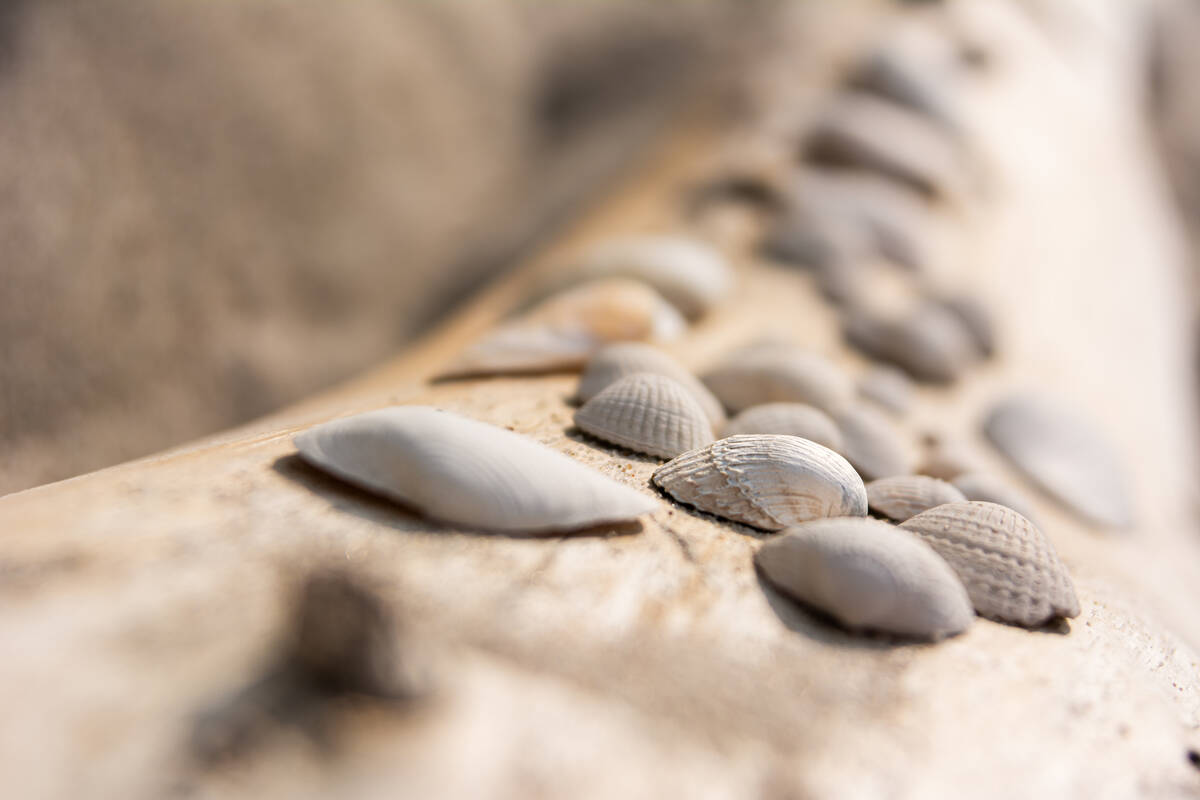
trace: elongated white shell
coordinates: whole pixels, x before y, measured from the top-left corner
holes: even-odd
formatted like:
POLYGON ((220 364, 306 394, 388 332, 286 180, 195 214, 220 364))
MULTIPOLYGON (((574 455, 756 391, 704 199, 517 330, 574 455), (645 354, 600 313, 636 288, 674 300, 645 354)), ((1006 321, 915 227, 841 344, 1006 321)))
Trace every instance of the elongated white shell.
POLYGON ((788 529, 764 544, 756 556, 756 562, 764 577, 786 594, 826 612, 850 629, 866 629, 935 640, 964 631, 975 617, 967 592, 950 566, 920 539, 887 523, 863 518, 837 518, 811 521, 788 529))
POLYGON ((609 386, 581 407, 574 416, 576 426, 590 435, 638 452, 670 459, 686 451, 702 447, 715 439, 712 427, 699 404, 687 389, 668 377, 647 373, 636 373, 622 378, 609 386))
POLYGON ((1070 577, 1049 540, 1029 521, 1009 508, 987 502, 968 502, 943 505, 921 513, 902 523, 901 527, 920 536, 949 563, 963 582, 978 613, 983 616, 1028 627, 1037 627, 1056 617, 1075 617, 1081 612, 1070 577))
POLYGON ((983 501, 1008 507, 1037 525, 1038 519, 1032 500, 1012 485, 990 473, 982 472, 967 472, 956 476, 951 482, 964 495, 966 500, 983 501))
POLYGON ((811 406, 799 403, 769 403, 748 408, 727 423, 722 433, 724 437, 742 434, 787 434, 807 439, 835 451, 842 447, 842 436, 833 420, 825 413, 811 406))
POLYGON ((866 484, 869 509, 896 521, 904 521, 917 514, 940 505, 955 502, 965 502, 967 499, 960 490, 945 481, 922 475, 904 475, 879 479, 866 484))
POLYGON ((882 478, 909 473, 911 460, 908 448, 896 427, 879 411, 860 403, 834 412, 833 417, 842 435, 843 445, 839 451, 867 482, 882 478))
POLYGON ((653 475, 653 482, 677 500, 713 514, 767 530, 776 530, 815 518, 831 516, 865 516, 867 509, 866 490, 860 478, 843 458, 832 451, 805 439, 786 435, 739 435, 716 441, 704 448, 687 452, 659 468, 653 475))
POLYGON ((326 423, 296 436, 295 443, 304 460, 346 481, 411 506, 429 516, 458 526, 498 531, 538 533, 579 529, 605 523, 627 521, 655 510, 658 504, 652 499, 522 435, 428 406, 389 407, 326 423))
POLYGON ((585 403, 618 379, 639 372, 658 374, 673 379, 694 395, 714 428, 725 421, 724 411, 716 397, 693 374, 663 351, 651 345, 634 342, 609 345, 603 348, 589 360, 581 377, 576 393, 577 400, 585 403))
POLYGON ((719 366, 703 376, 704 382, 730 413, 737 413, 753 406, 774 402, 795 402, 809 404, 829 413, 840 407, 851 398, 853 390, 849 378, 830 361, 819 355, 789 346, 770 345, 747 348, 737 352, 719 366))

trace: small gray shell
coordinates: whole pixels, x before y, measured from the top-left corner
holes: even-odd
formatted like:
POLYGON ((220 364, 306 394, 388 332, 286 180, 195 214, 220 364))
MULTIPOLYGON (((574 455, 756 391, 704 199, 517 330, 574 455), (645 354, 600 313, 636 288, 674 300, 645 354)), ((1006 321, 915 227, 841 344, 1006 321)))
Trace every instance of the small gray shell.
POLYGON ((921 513, 902 523, 900 527, 918 534, 951 565, 965 585, 977 612, 983 616, 1028 627, 1038 627, 1056 617, 1076 617, 1081 611, 1070 576, 1047 537, 1028 520, 1009 508, 987 502, 968 502, 943 505, 921 513))
POLYGON ((840 407, 852 397, 853 389, 849 378, 828 359, 796 347, 773 345, 749 347, 737 352, 719 366, 704 375, 702 380, 730 413, 735 414, 753 406, 774 402, 795 402, 808 404, 828 412, 840 407))
POLYGON ((600 350, 589 360, 581 377, 575 396, 579 402, 587 402, 618 379, 638 372, 658 374, 673 379, 692 393, 703 409, 710 422, 715 428, 725 422, 725 414, 719 400, 694 375, 678 362, 660 349, 644 343, 631 342, 611 345, 600 350))
POLYGON ((538 533, 581 529, 605 523, 630 521, 659 507, 651 498, 525 436, 455 414, 424 406, 402 406, 382 409, 328 422, 298 435, 294 440, 303 460, 357 486, 413 507, 428 516, 463 527, 500 531, 538 533))
POLYGON ((842 435, 843 445, 839 451, 854 467, 865 481, 873 481, 881 478, 906 474, 911 471, 909 451, 901 435, 891 421, 873 408, 860 403, 840 410, 832 415, 842 435))
POLYGON ((967 500, 983 501, 1005 506, 1012 509, 1036 524, 1038 519, 1032 500, 1023 493, 1003 480, 989 473, 983 472, 969 472, 955 476, 951 483, 960 490, 967 500))
POLYGON ((722 433, 723 437, 742 434, 787 434, 807 439, 835 451, 842 447, 842 436, 836 425, 828 415, 814 407, 799 403, 768 403, 746 409, 728 422, 722 433))
POLYGON ((790 528, 765 543, 756 555, 756 563, 766 579, 783 592, 829 614, 850 630, 869 629, 899 635, 936 640, 965 631, 975 617, 967 592, 950 566, 921 539, 882 521, 860 518, 821 519, 790 528))
POLYGON ((905 414, 912 405, 914 390, 912 382, 905 373, 893 367, 879 365, 871 368, 859 379, 858 386, 859 395, 896 414, 905 414))
POLYGON ((927 304, 913 313, 897 319, 884 319, 860 308, 850 310, 843 320, 843 332, 849 343, 871 358, 898 366, 917 380, 938 383, 952 383, 976 357, 976 345, 959 317, 941 306, 927 304))
POLYGON ((966 501, 964 494, 954 486, 942 480, 922 475, 904 475, 879 479, 866 484, 870 510, 896 521, 904 521, 919 513, 943 504, 966 501))
POLYGON ((699 404, 689 391, 671 378, 649 373, 635 373, 620 379, 606 388, 582 406, 574 415, 575 425, 588 434, 637 452, 669 459, 712 442, 714 438, 712 427, 699 404))
POLYGON ((685 453, 656 470, 652 478, 654 483, 675 499, 712 514, 767 530, 776 530, 815 518, 835 516, 866 516, 867 502, 865 487, 851 466, 838 454, 809 440, 787 435, 739 435, 718 440, 704 448, 685 453))

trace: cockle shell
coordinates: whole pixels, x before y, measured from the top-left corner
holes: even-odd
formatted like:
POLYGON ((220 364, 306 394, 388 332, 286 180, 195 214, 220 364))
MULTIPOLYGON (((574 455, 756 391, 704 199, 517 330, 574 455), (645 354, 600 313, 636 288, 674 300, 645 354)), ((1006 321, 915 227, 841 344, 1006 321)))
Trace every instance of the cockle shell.
POLYGON ((862 308, 852 309, 843 320, 843 330, 847 341, 868 356, 900 367, 917 380, 940 383, 955 381, 976 356, 976 345, 960 319, 942 307, 927 305, 916 312, 896 319, 887 319, 862 308))
POLYGON ((879 479, 866 484, 869 509, 894 521, 904 521, 919 513, 946 503, 966 502, 967 498, 959 489, 947 482, 923 475, 904 475, 879 479))
POLYGON ((754 346, 735 352, 720 365, 702 376, 703 381, 729 412, 734 414, 756 405, 773 402, 798 402, 814 406, 827 412, 840 407, 852 397, 853 389, 849 378, 828 359, 797 347, 773 345, 769 346, 754 346))
POLYGON ((425 406, 395 406, 328 422, 298 435, 295 442, 302 458, 311 464, 353 484, 415 508, 427 516, 464 527, 511 532, 543 533, 585 528, 605 523, 628 521, 659 507, 653 499, 522 435, 458 415, 425 406))
POLYGON ((967 472, 956 476, 950 482, 969 500, 990 502, 1010 508, 1036 524, 1038 519, 1032 500, 1017 489, 994 475, 984 472, 967 472))
POLYGON ((841 456, 809 440, 787 435, 739 435, 718 440, 704 448, 687 452, 657 469, 652 478, 654 483, 675 499, 712 514, 767 530, 776 530, 805 521, 825 516, 865 516, 867 509, 866 491, 861 479, 841 456))
POLYGON ((590 282, 561 292, 552 296, 518 319, 500 326, 466 349, 441 377, 553 371, 580 368, 594 352, 605 345, 620 341, 670 341, 686 331, 686 323, 678 311, 646 284, 623 277, 590 282))
POLYGON ((649 373, 635 373, 620 379, 606 388, 582 406, 574 415, 575 425, 588 434, 634 451, 669 459, 712 442, 715 437, 710 423, 699 403, 685 387, 668 377, 649 373))
POLYGON ((873 408, 860 403, 840 410, 832 415, 842 435, 843 445, 839 451, 854 467, 866 482, 890 476, 908 474, 911 469, 908 449, 900 433, 887 418, 873 408))
POLYGON ((1079 418, 1078 413, 1059 408, 1039 397, 1016 396, 1001 401, 992 408, 984 423, 984 432, 995 447, 1043 489, 1082 517, 1105 526, 1124 528, 1132 525, 1134 512, 1118 457, 1096 430, 1079 418))
POLYGON ((767 403, 746 409, 726 424, 722 432, 723 437, 744 434, 787 434, 807 439, 835 451, 842 447, 842 436, 833 420, 825 413, 811 406, 799 403, 767 403))
POLYGON ((858 384, 859 395, 896 414, 906 413, 911 406, 914 389, 912 382, 904 372, 889 366, 879 365, 871 368, 860 377, 858 384))
POLYGON ((882 521, 862 518, 819 519, 793 527, 766 542, 756 554, 756 562, 765 579, 785 593, 825 612, 851 630, 868 629, 894 634, 935 640, 964 631, 975 617, 968 594, 953 570, 932 548, 915 536, 882 521))
POLYGON ((921 513, 902 523, 900 527, 919 535, 950 564, 964 584, 977 612, 983 616, 1028 627, 1037 627, 1056 617, 1075 617, 1081 612, 1070 576, 1047 537, 1028 520, 1009 508, 991 503, 974 501, 943 505, 921 513))
POLYGON ((650 285, 688 318, 698 318, 726 297, 733 287, 733 273, 724 256, 714 248, 698 240, 681 236, 659 235, 644 235, 608 239, 600 242, 584 255, 577 269, 577 275, 584 278, 624 277, 642 281, 650 285))
POLYGON ((632 342, 610 345, 600 350, 588 361, 580 380, 576 393, 576 399, 581 402, 587 402, 612 383, 625 376, 640 372, 658 374, 673 379, 693 394, 714 428, 724 423, 725 414, 720 402, 691 372, 663 351, 648 344, 632 342))

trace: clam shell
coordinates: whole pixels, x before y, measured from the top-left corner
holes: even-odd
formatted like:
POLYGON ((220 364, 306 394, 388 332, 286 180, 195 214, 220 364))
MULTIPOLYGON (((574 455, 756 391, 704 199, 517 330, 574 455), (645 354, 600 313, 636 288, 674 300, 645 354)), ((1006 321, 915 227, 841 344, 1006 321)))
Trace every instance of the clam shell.
POLYGON ((851 309, 843 320, 843 331, 847 341, 871 358, 896 365, 918 380, 939 383, 954 382, 975 357, 976 345, 960 319, 940 306, 926 305, 915 313, 896 319, 886 319, 862 308, 851 309))
POLYGON ((703 381, 729 412, 735 414, 753 406, 774 402, 796 402, 811 405, 828 412, 840 407, 852 397, 853 389, 849 378, 828 359, 792 346, 773 345, 748 348, 738 351, 719 366, 702 376, 703 381))
POLYGON ((581 377, 576 393, 577 400, 585 403, 612 383, 625 376, 640 372, 658 374, 673 379, 693 394, 714 428, 724 423, 725 414, 719 400, 688 370, 667 354, 655 347, 641 343, 622 343, 607 346, 595 354, 588 362, 581 377))
POLYGON ((1044 399, 1030 396, 1016 396, 1004 400, 994 406, 984 422, 984 432, 993 445, 1045 491, 1082 517, 1097 524, 1118 528, 1128 527, 1133 524, 1134 511, 1118 457, 1096 430, 1080 419, 1078 413, 1059 408, 1044 399))
POLYGON ((969 500, 984 501, 1008 507, 1036 524, 1038 519, 1032 500, 1017 489, 994 475, 984 472, 968 472, 953 477, 952 484, 969 500))
POLYGON ((1047 537, 1028 520, 1009 508, 991 503, 973 502, 943 505, 921 513, 902 523, 900 527, 919 535, 950 564, 964 584, 977 612, 983 616, 1028 627, 1037 627, 1056 617, 1075 617, 1081 612, 1070 576, 1047 537))
POLYGON ((842 456, 809 440, 787 435, 739 435, 719 440, 703 448, 685 453, 657 469, 653 475, 653 482, 676 500, 713 514, 767 530, 776 530, 815 518, 831 516, 865 516, 867 508, 865 486, 842 456))
POLYGON ((859 395, 896 414, 904 414, 911 408, 914 391, 913 384, 905 373, 895 368, 887 366, 875 366, 862 375, 858 383, 859 395))
POLYGON ((621 341, 667 341, 679 337, 686 329, 686 323, 678 311, 647 285, 630 279, 614 278, 590 282, 553 295, 523 316, 499 327, 466 349, 441 377, 535 372, 578 369, 603 345, 621 341))
POLYGON ((874 409, 863 404, 857 404, 834 413, 833 418, 842 435, 843 444, 839 452, 850 462, 865 481, 873 481, 881 478, 906 474, 911 471, 909 451, 899 432, 888 419, 874 409))
POLYGON ((699 403, 685 387, 668 377, 649 373, 636 373, 622 378, 606 388, 582 406, 574 415, 575 424, 586 433, 634 451, 669 459, 712 442, 715 437, 710 423, 699 403))
POLYGON ((570 530, 630 520, 655 510, 659 505, 652 499, 522 435, 428 406, 403 406, 382 409, 328 422, 298 435, 294 440, 303 460, 357 486, 408 505, 430 517, 465 527, 501 531, 538 533, 570 530))
POLYGON ((722 433, 723 437, 744 434, 787 434, 807 439, 835 451, 842 447, 842 437, 836 425, 828 415, 816 408, 799 403, 768 403, 746 409, 726 424, 722 433))
POLYGON ((958 488, 942 480, 922 475, 904 475, 875 480, 866 485, 869 509, 892 520, 904 521, 919 513, 946 503, 964 502, 968 499, 958 488))
POLYGON ((862 518, 819 519, 789 528, 763 545, 755 556, 756 564, 765 578, 784 593, 826 613, 851 630, 867 629, 905 636, 936 640, 964 631, 975 617, 967 591, 948 564, 920 539, 885 522, 862 518))

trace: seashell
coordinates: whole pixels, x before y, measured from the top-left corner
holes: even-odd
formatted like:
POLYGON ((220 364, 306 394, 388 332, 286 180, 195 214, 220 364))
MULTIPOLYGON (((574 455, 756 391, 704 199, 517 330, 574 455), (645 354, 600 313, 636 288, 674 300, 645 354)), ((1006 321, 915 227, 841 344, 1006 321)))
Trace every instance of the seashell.
POLYGON ((858 386, 859 395, 896 414, 905 414, 911 406, 914 389, 912 382, 904 372, 886 365, 878 365, 871 368, 859 379, 858 386))
POLYGON ((907 474, 911 471, 908 450, 899 433, 889 420, 873 408, 860 403, 840 410, 832 415, 842 435, 843 445, 839 452, 850 462, 866 482, 890 476, 907 474))
POLYGON ((1031 499, 1011 485, 989 473, 981 472, 967 472, 954 477, 952 484, 969 500, 989 502, 1008 507, 1037 525, 1038 518, 1031 499))
POLYGON ((846 81, 849 88, 872 94, 923 115, 952 131, 957 131, 959 126, 948 83, 937 67, 948 64, 952 49, 944 36, 938 41, 933 40, 934 35, 929 29, 912 26, 906 29, 897 29, 853 68, 846 81))
POLYGON ((941 298, 933 303, 957 318, 969 336, 977 351, 984 358, 991 358, 996 352, 996 337, 994 324, 990 313, 977 299, 966 295, 955 295, 941 298))
POLYGON ((685 387, 668 377, 649 373, 636 373, 622 378, 606 388, 582 406, 574 415, 575 424, 586 433, 634 451, 670 459, 684 452, 702 447, 715 439, 712 427, 699 403, 685 387))
MULTIPOLYGON (((981 471, 985 469, 981 460, 966 444, 957 439, 949 438, 936 434, 927 434, 925 438, 926 454, 923 461, 916 469, 917 473, 952 482, 956 478, 965 473, 981 471)), ((967 499, 986 499, 984 498, 971 498, 967 499)))
POLYGON ((766 579, 783 592, 826 613, 851 630, 868 629, 892 634, 936 640, 965 631, 975 617, 966 589, 949 565, 928 545, 915 536, 885 522, 863 518, 820 519, 792 527, 766 542, 756 554, 756 564, 766 579))
POLYGON ((819 517, 836 516, 865 516, 867 509, 865 486, 846 460, 832 451, 806 439, 784 435, 739 435, 719 440, 703 448, 685 453, 657 469, 651 477, 654 483, 675 499, 712 514, 767 530, 776 530, 819 517))
POLYGON ((581 377, 576 396, 578 401, 587 402, 616 380, 631 374, 642 372, 662 375, 674 380, 692 393, 701 406, 714 428, 724 423, 725 414, 720 402, 692 373, 663 351, 648 344, 631 342, 609 345, 598 352, 589 360, 581 377))
POLYGON ((524 436, 448 412, 425 406, 400 406, 377 410, 325 423, 298 435, 294 440, 303 460, 348 482, 413 507, 428 516, 454 525, 499 531, 539 533, 571 530, 630 520, 657 509, 656 501, 524 436))
POLYGON ((1099 525, 1123 528, 1132 526, 1134 514, 1131 499, 1125 484, 1118 457, 1096 431, 1074 413, 1057 407, 1042 398, 1027 396, 1015 396, 996 403, 984 422, 984 432, 995 447, 1044 490, 1079 515, 1099 525))
POLYGON ((783 434, 797 436, 807 439, 835 451, 841 449, 842 437, 836 425, 828 415, 816 408, 799 403, 767 403, 746 409, 726 424, 722 433, 723 437, 746 434, 783 434))
POLYGON ((991 503, 973 501, 943 505, 921 513, 902 523, 900 527, 919 535, 950 564, 964 584, 977 612, 983 616, 1028 627, 1037 627, 1056 617, 1075 617, 1081 612, 1071 579, 1048 538, 1028 520, 1009 508, 991 503))
POLYGON ((959 489, 947 482, 923 475, 904 475, 879 479, 866 484, 869 509, 896 521, 902 521, 931 508, 948 503, 963 502, 967 499, 959 489))
POLYGON ((936 306, 927 306, 917 312, 894 320, 882 318, 862 308, 852 309, 843 320, 843 331, 847 341, 871 358, 896 365, 918 380, 939 383, 954 382, 975 356, 976 349, 970 335, 957 317, 944 309, 936 306))
POLYGON ((703 381, 729 412, 735 414, 753 406, 773 402, 795 402, 808 404, 828 412, 841 406, 852 397, 852 386, 848 377, 828 359, 796 347, 775 345, 746 348, 733 354, 719 366, 702 376, 703 381))
POLYGON ((538 372, 579 369, 601 346, 620 341, 666 341, 679 337, 686 329, 686 323, 678 311, 647 285, 630 279, 615 278, 591 282, 565 290, 547 299, 518 319, 502 325, 466 349, 441 377, 538 372))
POLYGON ((646 235, 606 239, 585 254, 575 273, 584 278, 624 277, 642 281, 650 285, 688 318, 699 317, 727 297, 733 286, 732 270, 723 255, 707 244, 688 237, 661 235, 646 235))

